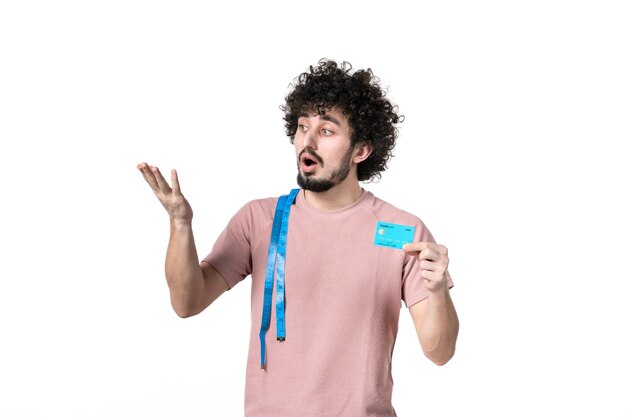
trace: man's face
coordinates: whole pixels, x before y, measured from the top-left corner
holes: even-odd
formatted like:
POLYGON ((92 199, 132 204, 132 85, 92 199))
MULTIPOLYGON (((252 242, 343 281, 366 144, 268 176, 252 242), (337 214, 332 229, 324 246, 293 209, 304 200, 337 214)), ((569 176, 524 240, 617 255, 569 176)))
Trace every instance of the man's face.
POLYGON ((339 111, 331 109, 326 111, 324 115, 319 115, 312 112, 301 114, 298 120, 298 128, 295 135, 294 142, 297 157, 298 167, 297 183, 302 189, 314 192, 322 192, 327 191, 347 178, 350 172, 354 147, 350 143, 350 129, 347 118, 339 111))

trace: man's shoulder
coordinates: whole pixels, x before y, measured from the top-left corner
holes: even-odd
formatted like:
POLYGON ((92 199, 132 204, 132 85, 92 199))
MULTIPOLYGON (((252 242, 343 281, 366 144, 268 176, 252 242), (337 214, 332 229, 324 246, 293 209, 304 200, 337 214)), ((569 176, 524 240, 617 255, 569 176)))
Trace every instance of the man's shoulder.
POLYGON ((250 200, 241 206, 232 216, 228 227, 234 228, 241 227, 245 229, 255 229, 261 227, 272 221, 278 197, 269 197, 265 198, 259 198, 250 200))
POLYGON ((410 225, 423 224, 422 220, 417 216, 390 203, 376 196, 373 196, 370 208, 376 217, 381 221, 390 222, 400 224, 410 225))
POLYGON ((250 200, 244 205, 249 206, 253 208, 264 208, 268 207, 275 206, 279 197, 266 197, 264 198, 259 198, 250 200))
POLYGON ((241 207, 235 215, 235 217, 244 218, 253 223, 262 223, 273 218, 275 210, 279 197, 266 197, 264 198, 257 198, 250 200, 241 206, 241 207))

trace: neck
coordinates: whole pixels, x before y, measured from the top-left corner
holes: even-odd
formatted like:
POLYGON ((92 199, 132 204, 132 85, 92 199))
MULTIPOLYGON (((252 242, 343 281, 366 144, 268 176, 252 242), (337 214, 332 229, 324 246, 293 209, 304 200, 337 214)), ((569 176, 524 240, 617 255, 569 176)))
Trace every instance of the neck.
POLYGON ((341 183, 336 185, 327 191, 318 193, 307 190, 303 191, 303 195, 307 203, 320 210, 329 211, 341 209, 352 204, 358 200, 364 191, 360 186, 356 178, 347 178, 341 183))

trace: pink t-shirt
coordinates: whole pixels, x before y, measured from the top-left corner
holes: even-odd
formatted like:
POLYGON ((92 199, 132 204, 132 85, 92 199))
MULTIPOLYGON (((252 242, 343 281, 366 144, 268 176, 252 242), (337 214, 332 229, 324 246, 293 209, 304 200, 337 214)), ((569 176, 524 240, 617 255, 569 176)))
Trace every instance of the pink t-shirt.
MULTIPOLYGON (((406 254, 401 250, 373 245, 377 221, 415 226, 415 241, 434 241, 431 234, 419 218, 393 206, 365 191, 356 202, 339 210, 322 211, 308 204, 300 190, 290 212, 285 269, 285 314, 286 340, 282 342, 276 340, 275 307, 275 291, 272 301, 271 324, 266 336, 267 355, 265 371, 260 368, 260 330, 263 306, 263 292, 269 244, 277 197, 250 201, 237 212, 217 240, 211 253, 202 260, 209 263, 222 275, 230 288, 251 274, 251 324, 246 376, 245 417, 389 417, 397 416, 391 403, 393 381, 391 372, 392 356, 397 333, 401 300, 409 307, 427 297, 428 292, 423 283, 417 258, 406 254)), ((453 285, 448 274, 449 286, 453 285)))

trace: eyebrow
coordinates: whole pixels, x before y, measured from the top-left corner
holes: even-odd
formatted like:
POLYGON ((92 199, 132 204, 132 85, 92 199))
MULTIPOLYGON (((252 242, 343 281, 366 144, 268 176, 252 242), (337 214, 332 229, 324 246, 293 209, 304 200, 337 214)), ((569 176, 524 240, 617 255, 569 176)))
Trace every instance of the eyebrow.
MULTIPOLYGON (((340 127, 341 127, 341 123, 335 118, 334 117, 327 114, 326 114, 318 116, 322 120, 324 120, 329 121, 335 124, 340 127)), ((302 113, 298 116, 301 117, 312 117, 307 113, 302 113)))

